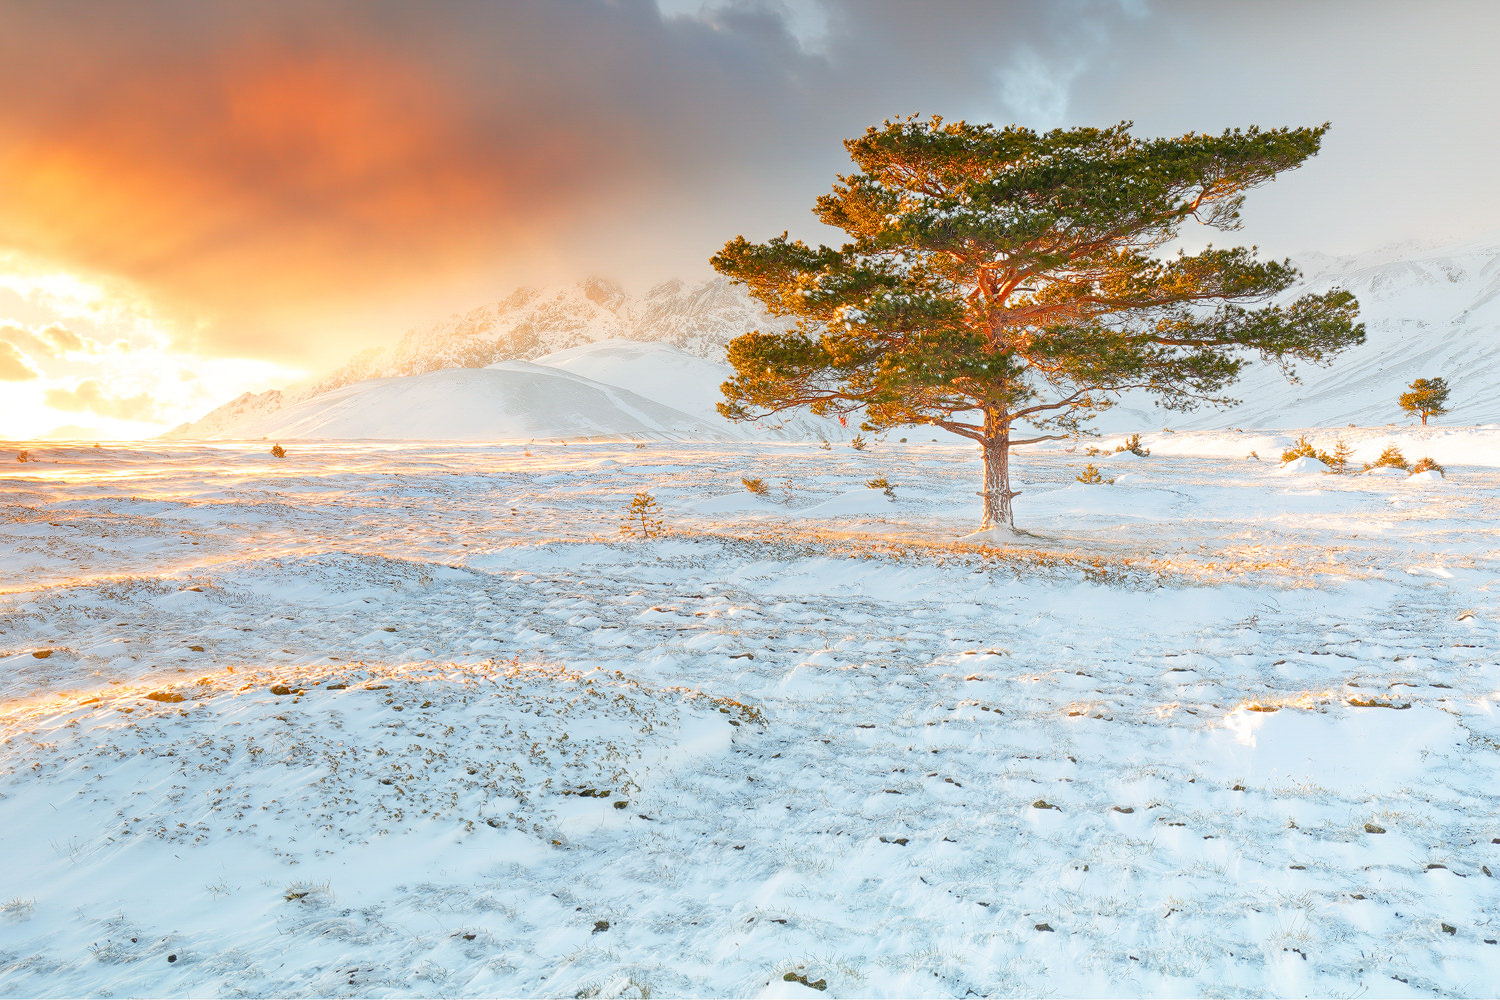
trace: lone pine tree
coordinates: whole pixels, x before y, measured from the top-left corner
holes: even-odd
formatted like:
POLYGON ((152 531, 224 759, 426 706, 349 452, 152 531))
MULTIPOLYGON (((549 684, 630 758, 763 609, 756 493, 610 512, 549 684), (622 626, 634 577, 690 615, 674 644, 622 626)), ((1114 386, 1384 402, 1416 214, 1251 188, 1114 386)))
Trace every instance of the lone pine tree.
POLYGON ((1446 404, 1450 390, 1443 377, 1429 379, 1418 378, 1406 388, 1409 390, 1398 397, 1398 404, 1403 411, 1420 417, 1422 425, 1426 425, 1429 416, 1441 415, 1447 412, 1446 404))
POLYGON ((1278 363, 1290 375, 1297 360, 1320 362, 1363 339, 1354 296, 1339 289, 1272 304, 1300 275, 1290 262, 1258 261, 1252 247, 1159 256, 1189 219, 1223 230, 1236 229, 1244 194, 1314 155, 1328 126, 1149 139, 1130 135, 1130 125, 1037 132, 1017 126, 974 125, 935 118, 890 120, 844 143, 860 172, 842 177, 815 205, 817 219, 849 235, 841 247, 813 246, 781 236, 758 245, 738 236, 711 259, 716 270, 747 286, 771 313, 796 320, 791 332, 748 332, 728 345, 735 376, 724 385, 723 415, 744 421, 804 405, 822 416, 863 412, 862 430, 879 430, 910 423, 935 425, 979 443, 984 454, 983 528, 1013 527, 1009 448, 1077 434, 1123 390, 1145 389, 1170 409, 1229 401, 1221 394, 1254 354, 1278 363))

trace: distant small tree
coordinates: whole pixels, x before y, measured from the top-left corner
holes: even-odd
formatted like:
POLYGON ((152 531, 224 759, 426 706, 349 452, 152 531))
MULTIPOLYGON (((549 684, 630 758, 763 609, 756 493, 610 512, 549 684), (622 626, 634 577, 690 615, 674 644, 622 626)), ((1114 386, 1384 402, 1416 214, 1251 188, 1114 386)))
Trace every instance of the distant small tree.
POLYGON ((1325 463, 1330 466, 1330 471, 1335 474, 1344 474, 1348 472, 1354 449, 1340 437, 1335 443, 1332 452, 1323 455, 1325 463))
POLYGON ((660 517, 662 510, 651 494, 643 491, 636 493, 627 508, 623 523, 620 529, 621 534, 633 536, 638 534, 646 538, 654 537, 663 531, 664 524, 660 517))
POLYGON ((1403 411, 1420 417, 1422 425, 1426 425, 1429 416, 1441 415, 1447 412, 1446 403, 1449 393, 1449 388, 1444 378, 1439 377, 1430 379, 1418 378, 1408 386, 1408 391, 1399 396, 1398 403, 1403 411))
POLYGON ((273 445, 273 446, 269 453, 274 457, 280 459, 285 457, 288 452, 278 443, 273 445))

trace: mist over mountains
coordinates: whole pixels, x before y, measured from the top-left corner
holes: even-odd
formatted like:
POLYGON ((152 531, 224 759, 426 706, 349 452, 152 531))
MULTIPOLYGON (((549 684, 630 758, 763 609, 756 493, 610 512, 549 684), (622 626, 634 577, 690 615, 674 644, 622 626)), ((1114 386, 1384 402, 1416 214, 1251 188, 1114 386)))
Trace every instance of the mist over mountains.
MULTIPOLYGON (((451 368, 483 368, 502 361, 533 361, 567 349, 614 340, 666 345, 713 365, 694 372, 711 380, 707 387, 715 396, 729 369, 723 364, 725 344, 752 329, 786 329, 786 325, 768 315, 746 291, 721 277, 690 285, 679 280, 660 283, 639 297, 632 297, 616 282, 594 276, 569 286, 518 289, 503 299, 410 331, 393 347, 368 348, 334 371, 281 390, 244 394, 197 420, 174 429, 166 436, 180 438, 245 436, 250 422, 309 399, 368 379, 408 377, 451 368)), ((701 395, 705 387, 695 384, 684 387, 688 393, 701 395)))
MULTIPOLYGON (((700 283, 664 282, 635 297, 607 278, 591 278, 568 286, 518 289, 505 298, 410 331, 394 347, 365 350, 332 372, 281 390, 242 395, 166 436, 177 438, 238 438, 277 434, 316 437, 452 437, 489 441, 550 435, 736 438, 838 437, 847 433, 834 422, 799 414, 784 424, 733 425, 713 413, 720 383, 732 374, 724 361, 725 344, 749 330, 786 329, 786 323, 769 316, 744 288, 718 277, 700 283), (513 369, 506 377, 460 380, 475 397, 379 388, 339 392, 372 380, 408 379, 450 369, 482 369, 508 362, 531 362, 530 379, 571 377, 568 391, 539 392, 513 369), (479 415, 499 413, 484 393, 509 392, 544 409, 583 405, 580 400, 624 399, 610 390, 632 392, 657 407, 643 423, 639 404, 610 417, 590 402, 588 421, 568 421, 565 414, 541 413, 522 419, 516 406, 500 407, 511 415, 496 423, 479 415), (374 419, 381 407, 410 407, 421 401, 423 419, 374 419), (318 415, 323 406, 340 408, 338 420, 318 415), (371 415, 369 426, 354 418, 351 408, 371 415)), ((1448 424, 1500 422, 1500 238, 1437 249, 1404 248, 1348 257, 1302 256, 1305 289, 1347 288, 1359 298, 1368 341, 1325 368, 1303 365, 1292 383, 1273 365, 1254 361, 1231 391, 1239 405, 1181 413, 1160 410, 1143 394, 1128 394, 1096 422, 1102 431, 1161 428, 1288 427, 1405 422, 1394 399, 1416 377, 1446 376, 1453 390, 1448 424)))

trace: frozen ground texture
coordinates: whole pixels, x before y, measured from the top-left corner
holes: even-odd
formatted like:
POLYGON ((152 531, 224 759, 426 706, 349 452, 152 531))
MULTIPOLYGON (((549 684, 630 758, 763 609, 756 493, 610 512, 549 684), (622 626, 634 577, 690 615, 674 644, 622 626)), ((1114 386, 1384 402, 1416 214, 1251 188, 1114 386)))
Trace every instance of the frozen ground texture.
POLYGON ((1500 460, 1493 431, 1448 431, 1402 447, 1449 465, 1446 481, 1276 473, 1239 435, 1157 435, 1151 457, 1018 454, 1018 520, 1036 535, 985 548, 949 541, 975 525, 977 461, 969 449, 882 445, 866 453, 804 445, 301 446, 278 462, 263 447, 35 448, 0 481, 0 995, 817 995, 1227 995, 1485 996, 1500 982, 1500 709, 1496 584, 1500 571, 1500 460), (668 534, 651 540, 620 535, 619 512, 641 488, 657 496, 668 534), (1117 482, 1088 488, 1073 480, 1087 459, 1117 482), (746 492, 741 476, 763 478, 766 496, 746 492), (864 485, 881 475, 897 499, 864 485))

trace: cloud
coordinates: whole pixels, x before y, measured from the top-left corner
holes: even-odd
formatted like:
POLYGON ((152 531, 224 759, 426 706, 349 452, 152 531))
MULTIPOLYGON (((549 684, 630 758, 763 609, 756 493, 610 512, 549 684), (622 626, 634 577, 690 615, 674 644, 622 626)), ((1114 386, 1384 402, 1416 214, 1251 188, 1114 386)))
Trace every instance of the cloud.
POLYGON ((838 141, 889 115, 976 110, 1006 118, 995 75, 1012 54, 1027 52, 1025 92, 1056 103, 1035 80, 1052 51, 1080 45, 1054 31, 1072 18, 1122 17, 1115 3, 915 5, 877 0, 833 0, 824 6, 819 46, 805 47, 779 3, 709 4, 688 16, 665 17, 650 0, 582 0, 565 4, 262 3, 240 6, 178 0, 140 9, 61 1, 8 7, 0 59, 0 131, 8 140, 0 161, 0 244, 133 280, 211 324, 201 336, 205 350, 301 357, 322 350, 337 356, 384 321, 402 296, 456 295, 543 273, 599 269, 652 278, 696 268, 731 235, 754 226, 772 233, 802 218, 845 158, 838 141))
POLYGON ((11 343, 0 341, 0 381, 24 381, 38 378, 39 374, 24 354, 11 343))
POLYGON ((125 420, 151 421, 158 418, 156 402, 148 395, 143 393, 131 396, 112 396, 97 379, 90 378, 79 382, 73 389, 51 388, 45 392, 45 402, 53 408, 66 411, 87 411, 98 415, 125 420))
POLYGON ((1441 18, 1407 3, 1211 5, 1164 0, 1008 0, 911 3, 907 0, 662 0, 577 0, 549 3, 264 0, 250 5, 164 0, 146 6, 58 0, 7 4, 0 39, 0 246, 140 285, 183 331, 179 345, 222 356, 256 356, 305 365, 335 361, 409 325, 501 295, 518 282, 604 271, 635 282, 706 273, 706 258, 737 233, 760 239, 782 231, 827 241, 808 209, 848 162, 840 141, 888 117, 921 113, 1044 127, 1136 119, 1147 134, 1337 120, 1323 156, 1267 197, 1289 199, 1275 219, 1306 246, 1352 230, 1409 238, 1453 219, 1476 229, 1500 224, 1500 205, 1485 185, 1500 143, 1496 104, 1470 99, 1500 86, 1488 42, 1500 28, 1500 8, 1453 4, 1441 18))
POLYGON ((0 344, 16 349, 24 349, 37 356, 55 358, 69 352, 97 353, 102 349, 96 342, 77 333, 59 323, 50 323, 37 328, 29 328, 17 322, 0 322, 0 344))
POLYGON ((58 323, 46 325, 36 335, 59 352, 97 352, 98 345, 58 323))

